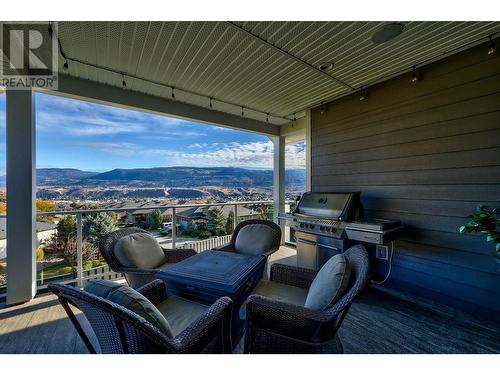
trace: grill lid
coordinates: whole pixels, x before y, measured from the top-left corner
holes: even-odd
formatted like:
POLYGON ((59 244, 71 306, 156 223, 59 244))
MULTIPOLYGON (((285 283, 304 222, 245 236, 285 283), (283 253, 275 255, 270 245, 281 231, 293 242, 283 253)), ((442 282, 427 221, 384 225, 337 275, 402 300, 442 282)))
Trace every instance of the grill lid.
POLYGON ((294 212, 295 215, 300 215, 319 218, 326 218, 343 221, 347 219, 353 209, 359 202, 359 193, 317 193, 309 192, 303 194, 294 212))

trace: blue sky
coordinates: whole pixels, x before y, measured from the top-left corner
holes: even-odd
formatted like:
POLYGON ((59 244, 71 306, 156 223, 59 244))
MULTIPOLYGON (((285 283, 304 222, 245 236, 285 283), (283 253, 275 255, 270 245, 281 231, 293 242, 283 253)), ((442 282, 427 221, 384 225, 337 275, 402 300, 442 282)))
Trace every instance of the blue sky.
MULTIPOLYGON (((37 146, 37 167, 75 168, 92 171, 102 171, 118 168, 130 168, 172 166, 231 166, 251 168, 271 168, 273 146, 267 137, 184 120, 149 114, 44 94, 36 93, 37 146)), ((288 147, 286 151, 287 168, 304 168, 305 152, 303 143, 288 147)), ((5 174, 5 95, 0 93, 0 173, 5 174)))

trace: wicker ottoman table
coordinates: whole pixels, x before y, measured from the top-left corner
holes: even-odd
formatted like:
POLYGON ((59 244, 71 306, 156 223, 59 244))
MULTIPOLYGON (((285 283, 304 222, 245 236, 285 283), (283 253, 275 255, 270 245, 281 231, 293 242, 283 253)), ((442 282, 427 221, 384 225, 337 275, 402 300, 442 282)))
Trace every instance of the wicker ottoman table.
POLYGON ((232 331, 234 345, 243 334, 243 323, 239 318, 239 308, 262 278, 266 261, 265 257, 246 255, 231 252, 215 251, 209 250, 190 257, 159 272, 157 276, 165 281, 169 292, 186 298, 207 304, 211 304, 220 297, 227 296, 233 300, 233 326, 232 331))

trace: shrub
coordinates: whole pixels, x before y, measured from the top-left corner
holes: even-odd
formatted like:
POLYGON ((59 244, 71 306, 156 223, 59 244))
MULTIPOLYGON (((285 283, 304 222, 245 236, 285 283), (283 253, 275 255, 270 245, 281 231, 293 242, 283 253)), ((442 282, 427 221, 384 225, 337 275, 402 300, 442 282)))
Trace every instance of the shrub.
POLYGON ((160 231, 160 236, 164 237, 168 236, 168 232, 164 231, 160 231))
POLYGON ((45 255, 44 250, 43 248, 39 247, 36 251, 36 261, 39 262, 43 261, 45 255))
POLYGON ((99 260, 93 260, 92 263, 92 268, 95 268, 100 266, 101 265, 101 261, 99 260))
POLYGON ((84 270, 88 270, 92 268, 93 268, 93 261, 92 261, 88 260, 90 261, 85 261, 83 264, 83 268, 84 270))
POLYGON ((60 268, 60 270, 56 273, 59 275, 68 274, 73 272, 73 267, 71 266, 67 266, 60 268))

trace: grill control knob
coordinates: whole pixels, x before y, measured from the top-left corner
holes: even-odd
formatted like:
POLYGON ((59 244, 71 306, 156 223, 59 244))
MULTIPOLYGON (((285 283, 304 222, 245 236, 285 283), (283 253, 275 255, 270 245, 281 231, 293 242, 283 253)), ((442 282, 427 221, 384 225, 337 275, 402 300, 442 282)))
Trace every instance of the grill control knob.
POLYGON ((325 231, 325 227, 321 225, 320 227, 320 231, 325 231))
POLYGON ((309 228, 312 229, 316 226, 313 224, 309 224, 309 228))

